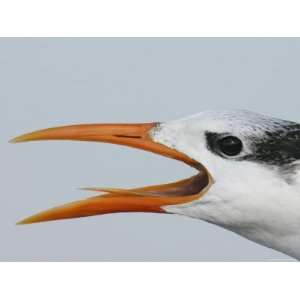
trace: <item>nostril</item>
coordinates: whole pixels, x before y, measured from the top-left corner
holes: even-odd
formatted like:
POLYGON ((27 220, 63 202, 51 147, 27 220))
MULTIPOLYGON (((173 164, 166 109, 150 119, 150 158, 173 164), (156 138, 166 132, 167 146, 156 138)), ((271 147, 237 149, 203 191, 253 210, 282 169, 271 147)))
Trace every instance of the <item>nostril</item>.
POLYGON ((140 136, 136 136, 122 135, 113 135, 116 137, 125 138, 129 138, 138 139, 142 137, 140 136))

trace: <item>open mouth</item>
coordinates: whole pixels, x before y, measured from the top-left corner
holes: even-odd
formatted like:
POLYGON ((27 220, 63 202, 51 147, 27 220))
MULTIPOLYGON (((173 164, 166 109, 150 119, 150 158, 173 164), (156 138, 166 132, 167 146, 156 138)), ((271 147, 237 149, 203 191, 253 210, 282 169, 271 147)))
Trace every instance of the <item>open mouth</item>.
POLYGON ((39 213, 23 220, 17 224, 25 224, 98 215, 111 213, 124 212, 143 212, 166 213, 164 209, 165 206, 189 203, 202 197, 212 184, 212 178, 204 166, 183 153, 154 141, 151 136, 153 131, 159 129, 159 123, 145 123, 141 124, 98 124, 76 125, 52 128, 38 131, 20 136, 12 140, 14 143, 45 140, 64 140, 91 141, 109 143, 123 145, 148 151, 181 161, 197 170, 197 174, 187 179, 167 184, 158 185, 132 189, 98 188, 89 188, 89 190, 100 192, 104 192, 104 194, 74 202, 39 213))

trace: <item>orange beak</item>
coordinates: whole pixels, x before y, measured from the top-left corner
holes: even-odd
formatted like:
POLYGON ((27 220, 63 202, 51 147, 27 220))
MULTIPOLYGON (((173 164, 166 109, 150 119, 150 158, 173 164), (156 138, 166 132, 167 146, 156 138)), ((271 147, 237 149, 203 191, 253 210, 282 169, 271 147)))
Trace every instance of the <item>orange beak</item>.
POLYGON ((198 174, 190 178, 173 183, 133 189, 118 189, 96 188, 88 190, 106 192, 104 194, 82 200, 51 209, 25 219, 17 224, 27 224, 55 220, 66 219, 90 216, 110 213, 125 212, 147 212, 164 213, 164 206, 187 203, 201 197, 209 187, 211 182, 211 178, 209 174, 203 166, 183 153, 156 142, 151 137, 151 133, 155 130, 159 130, 159 123, 146 123, 142 124, 98 124, 76 125, 53 128, 38 131, 20 136, 12 140, 13 143, 46 140, 64 140, 91 141, 109 143, 128 146, 148 151, 181 161, 199 170, 198 174))

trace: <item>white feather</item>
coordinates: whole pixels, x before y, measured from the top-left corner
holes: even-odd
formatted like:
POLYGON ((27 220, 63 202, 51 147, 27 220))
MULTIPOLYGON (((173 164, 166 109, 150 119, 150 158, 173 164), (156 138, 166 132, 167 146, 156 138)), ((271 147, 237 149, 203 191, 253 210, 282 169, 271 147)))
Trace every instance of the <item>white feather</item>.
POLYGON ((208 111, 188 118, 161 124, 161 126, 153 132, 152 136, 154 140, 184 153, 203 164, 213 176, 215 182, 206 194, 200 199, 190 203, 179 205, 165 206, 164 208, 167 212, 179 214, 200 219, 221 226, 258 243, 285 253, 300 260, 300 176, 299 169, 295 168, 292 182, 285 180, 285 175, 279 168, 266 165, 258 162, 231 160, 217 155, 211 152, 206 145, 205 131, 218 132, 229 132, 241 138, 245 145, 242 155, 246 154, 251 151, 246 137, 253 136, 258 137, 262 136, 264 130, 279 127, 284 121, 246 111, 232 111, 212 112, 208 111))

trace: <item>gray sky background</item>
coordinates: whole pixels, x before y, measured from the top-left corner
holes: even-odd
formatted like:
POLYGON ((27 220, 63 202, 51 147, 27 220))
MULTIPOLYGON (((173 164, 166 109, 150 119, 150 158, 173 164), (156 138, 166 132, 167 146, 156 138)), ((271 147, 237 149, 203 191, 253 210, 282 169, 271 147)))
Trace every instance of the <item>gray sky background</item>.
POLYGON ((91 195, 75 188, 91 186, 131 187, 172 181, 193 174, 193 170, 177 162, 141 151, 106 144, 67 142, 46 142, 12 145, 7 141, 17 135, 34 130, 58 125, 78 123, 159 121, 174 119, 209 109, 243 108, 295 121, 300 121, 299 111, 300 43, 299 39, 232 39, 226 38, 172 39, 156 38, 42 39, 2 39, 0 41, 0 95, 1 149, 0 254, 1 261, 218 261, 252 261, 287 260, 287 256, 255 244, 228 231, 200 221, 179 216, 148 214, 118 214, 26 226, 15 226, 15 222, 41 210, 91 195))

